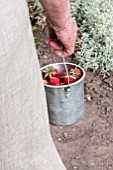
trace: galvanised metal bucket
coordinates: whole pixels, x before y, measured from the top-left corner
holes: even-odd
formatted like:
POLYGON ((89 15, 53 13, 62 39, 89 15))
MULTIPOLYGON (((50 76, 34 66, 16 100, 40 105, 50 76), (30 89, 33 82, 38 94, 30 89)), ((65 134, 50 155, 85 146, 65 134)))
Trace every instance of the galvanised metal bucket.
MULTIPOLYGON (((85 71, 79 66, 75 64, 71 63, 66 63, 68 70, 75 67, 75 66, 81 69, 82 71, 82 77, 77 81, 73 83, 68 85, 58 86, 44 85, 45 87, 45 89, 47 100, 48 109, 49 117, 50 124, 57 125, 70 125, 74 123, 79 121, 80 119, 84 117, 84 85, 85 71)), ((58 69, 59 74, 60 73, 65 71, 65 68, 64 63, 57 63, 53 64, 50 64, 41 68, 41 72, 42 71, 48 67, 51 66, 53 66, 58 69)))

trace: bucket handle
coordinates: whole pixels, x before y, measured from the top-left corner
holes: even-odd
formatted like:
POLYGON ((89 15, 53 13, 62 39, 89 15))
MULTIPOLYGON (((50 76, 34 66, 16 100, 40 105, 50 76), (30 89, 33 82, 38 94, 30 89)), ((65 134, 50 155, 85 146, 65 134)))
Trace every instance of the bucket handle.
MULTIPOLYGON (((61 55, 65 69, 67 77, 68 77, 68 86, 64 88, 66 98, 67 97, 71 96, 70 95, 71 90, 70 81, 69 77, 68 70, 66 63, 64 54, 63 50, 63 46, 59 40, 56 40, 59 46, 61 51, 61 55)), ((54 63, 56 63, 56 59, 54 55, 53 54, 54 58, 54 63)), ((51 41, 52 41, 52 40, 51 39, 51 41)))
POLYGON ((68 97, 70 96, 71 87, 70 86, 70 81, 69 77, 68 70, 65 59, 63 49, 63 47, 60 43, 61 55, 65 69, 68 79, 68 86, 64 88, 65 92, 65 96, 68 97))

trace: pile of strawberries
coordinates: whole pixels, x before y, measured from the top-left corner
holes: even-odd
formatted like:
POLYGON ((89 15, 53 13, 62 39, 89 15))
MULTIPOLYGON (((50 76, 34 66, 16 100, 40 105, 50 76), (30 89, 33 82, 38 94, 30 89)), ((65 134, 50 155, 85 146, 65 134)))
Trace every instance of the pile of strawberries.
POLYGON ((67 85, 68 84, 68 80, 70 84, 75 82, 81 78, 82 76, 82 72, 80 68, 76 67, 72 68, 73 69, 68 70, 68 77, 66 73, 67 72, 64 72, 58 73, 58 71, 55 67, 51 66, 47 67, 45 70, 44 68, 42 75, 43 73, 43 83, 48 85, 57 86, 67 85))

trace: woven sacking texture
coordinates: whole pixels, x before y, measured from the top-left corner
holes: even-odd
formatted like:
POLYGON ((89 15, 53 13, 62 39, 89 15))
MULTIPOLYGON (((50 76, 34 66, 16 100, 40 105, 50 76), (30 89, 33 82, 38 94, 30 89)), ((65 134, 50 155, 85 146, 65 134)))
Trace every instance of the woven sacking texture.
POLYGON ((40 72, 40 69, 35 48, 32 31, 30 23, 28 9, 26 0, 8 0, 6 1, 0 1, 0 170, 65 170, 65 167, 61 160, 53 142, 50 132, 48 121, 48 114, 47 112, 45 95, 40 72))

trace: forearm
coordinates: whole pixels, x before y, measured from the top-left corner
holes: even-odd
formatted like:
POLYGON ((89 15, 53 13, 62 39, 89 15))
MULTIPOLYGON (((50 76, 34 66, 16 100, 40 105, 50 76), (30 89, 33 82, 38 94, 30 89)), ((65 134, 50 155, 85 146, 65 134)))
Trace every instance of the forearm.
POLYGON ((65 27, 65 26, 69 19, 70 13, 70 5, 69 0, 55 0, 57 1, 53 0, 40 0, 41 3, 48 15, 50 19, 53 24, 54 25, 58 27, 62 27, 61 28, 65 27))

